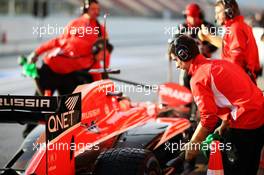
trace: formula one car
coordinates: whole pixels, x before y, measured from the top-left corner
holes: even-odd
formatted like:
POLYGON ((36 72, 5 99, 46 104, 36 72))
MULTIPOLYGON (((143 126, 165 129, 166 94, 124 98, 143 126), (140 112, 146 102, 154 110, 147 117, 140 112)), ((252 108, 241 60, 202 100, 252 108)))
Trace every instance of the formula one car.
POLYGON ((180 112, 174 109, 168 109, 168 106, 181 106, 192 102, 192 96, 189 90, 176 84, 167 83, 161 86, 159 93, 164 105, 148 102, 132 103, 129 98, 123 96, 121 92, 116 92, 114 82, 110 80, 103 80, 92 83, 78 86, 71 95, 52 97, 18 96, 0 96, 0 123, 36 123, 40 124, 27 137, 17 152, 4 168, 0 170, 3 175, 8 174, 13 174, 40 175, 44 174, 55 175, 91 174, 100 175, 119 174, 148 175, 171 174, 181 171, 181 167, 177 167, 168 165, 170 161, 177 157, 180 152, 180 146, 184 141, 191 127, 191 123, 187 117, 187 113, 180 112))

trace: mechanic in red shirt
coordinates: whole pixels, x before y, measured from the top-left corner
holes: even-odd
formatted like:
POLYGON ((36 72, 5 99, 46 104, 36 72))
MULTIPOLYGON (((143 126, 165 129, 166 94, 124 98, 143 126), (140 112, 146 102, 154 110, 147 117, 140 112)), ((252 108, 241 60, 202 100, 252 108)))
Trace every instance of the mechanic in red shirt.
MULTIPOLYGON (((101 61, 103 58, 104 42, 103 38, 108 36, 104 31, 104 27, 98 22, 97 18, 100 13, 100 8, 99 3, 95 0, 86 1, 86 0, 84 2, 83 15, 69 23, 64 29, 64 33, 58 37, 43 44, 28 56, 28 62, 32 63, 37 61, 38 57, 43 54, 47 53, 44 57, 44 63, 38 71, 40 77, 36 79, 37 89, 36 95, 43 95, 45 90, 51 90, 53 95, 53 93, 56 89, 60 95, 69 94, 80 84, 89 83, 101 79, 101 74, 87 74, 90 68, 96 69, 101 68, 101 61), (80 75, 80 71, 87 72, 80 75)), ((110 61, 110 54, 114 47, 107 40, 106 63, 106 67, 109 67, 110 61)), ((28 124, 23 132, 24 139, 28 134, 36 125, 28 124)))
MULTIPOLYGON (((103 50, 104 46, 100 48, 100 45, 104 44, 103 39, 105 36, 107 39, 107 35, 104 31, 104 27, 98 22, 97 18, 100 14, 100 7, 97 0, 92 0, 88 1, 84 1, 83 15, 69 23, 64 29, 64 33, 58 37, 43 44, 32 53, 29 57, 29 62, 36 62, 38 57, 47 52, 43 59, 44 63, 39 71, 40 76, 38 82, 39 87, 42 91, 48 89, 53 91, 57 89, 60 94, 67 94, 72 92, 77 85, 91 82, 100 79, 98 75, 93 77, 89 74, 84 78, 79 76, 76 72, 93 68, 100 68, 102 67, 100 63, 103 57, 103 50)), ((107 40, 106 68, 108 67, 110 62, 110 53, 113 49, 107 40)))
POLYGON ((224 162, 224 167, 225 175, 231 174, 248 175, 252 175, 257 173, 259 162, 261 149, 263 145, 264 131, 264 98, 261 92, 256 85, 252 82, 250 78, 241 67, 224 60, 208 60, 200 53, 197 45, 193 39, 185 35, 179 35, 171 42, 170 46, 169 53, 176 63, 177 68, 187 70, 192 77, 191 80, 191 90, 200 113, 200 122, 191 140, 186 146, 186 160, 191 160, 196 157, 199 152, 199 149, 192 149, 191 145, 195 143, 200 143, 205 140, 205 139, 209 133, 214 131, 219 118, 223 119, 220 127, 215 130, 231 142, 237 150, 238 159, 232 166, 224 162))
POLYGON ((220 48, 222 46, 222 59, 227 60, 233 63, 240 65, 255 82, 256 75, 258 75, 261 70, 258 51, 256 41, 253 35, 252 28, 244 22, 244 17, 240 15, 239 6, 235 0, 217 0, 215 7, 215 16, 217 23, 225 28, 225 33, 223 39, 219 37, 209 34, 204 26, 202 28, 198 35, 201 40, 204 40, 209 42, 220 48))

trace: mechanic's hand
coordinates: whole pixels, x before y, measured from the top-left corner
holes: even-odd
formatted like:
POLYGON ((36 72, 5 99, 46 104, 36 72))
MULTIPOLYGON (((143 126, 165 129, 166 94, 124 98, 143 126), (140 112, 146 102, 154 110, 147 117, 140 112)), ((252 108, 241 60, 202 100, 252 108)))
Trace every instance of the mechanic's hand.
POLYGON ((264 32, 261 37, 261 41, 264 42, 264 32))
POLYGON ((200 143, 189 142, 184 145, 185 155, 185 159, 186 161, 190 161, 196 158, 200 151, 200 143))
POLYGON ((202 41, 207 41, 208 39, 208 37, 210 34, 207 27, 203 24, 202 23, 201 28, 198 32, 198 38, 202 41))
POLYGON ((34 52, 31 52, 27 58, 27 61, 29 64, 36 63, 38 59, 38 57, 37 53, 33 51, 34 52))
POLYGON ((214 133, 216 133, 220 135, 221 137, 225 131, 229 128, 229 125, 227 121, 222 121, 222 123, 219 127, 215 129, 214 133))
POLYGON ((222 136, 222 135, 224 132, 224 128, 221 127, 223 126, 219 126, 219 127, 215 129, 214 133, 218 134, 218 135, 222 136))

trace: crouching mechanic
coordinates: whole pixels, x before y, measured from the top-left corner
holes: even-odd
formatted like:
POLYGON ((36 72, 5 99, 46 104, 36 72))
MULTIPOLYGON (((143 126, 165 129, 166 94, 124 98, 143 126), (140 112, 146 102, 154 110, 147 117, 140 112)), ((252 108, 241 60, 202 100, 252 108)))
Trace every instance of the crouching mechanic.
POLYGON ((215 130, 221 134, 224 134, 234 146, 237 150, 238 160, 231 166, 224 162, 225 175, 231 174, 248 175, 252 175, 257 173, 261 150, 263 145, 264 131, 264 99, 262 93, 240 66, 223 60, 208 60, 200 53, 197 45, 193 39, 185 35, 178 35, 170 44, 169 54, 171 55, 172 59, 176 61, 176 67, 188 71, 189 75, 191 75, 191 90, 200 113, 201 120, 192 137, 189 143, 185 145, 186 152, 185 157, 188 162, 193 159, 199 154, 199 149, 193 148, 192 145, 199 144, 204 141, 208 134, 214 131, 219 118, 222 120, 221 126, 215 130))
MULTIPOLYGON (((45 43, 35 50, 29 57, 29 62, 36 62, 39 56, 47 53, 43 58, 44 63, 39 71, 39 79, 37 79, 38 87, 42 95, 44 90, 50 90, 53 92, 58 89, 59 94, 69 94, 75 89, 77 85, 85 83, 90 83, 101 78, 100 75, 91 75, 87 73, 88 76, 82 77, 77 73, 80 71, 87 71, 92 68, 102 68, 100 61, 103 59, 104 53, 103 55, 104 45, 103 38, 107 36, 102 25, 98 22, 97 18, 100 13, 100 6, 96 0, 91 0, 89 1, 84 1, 83 15, 69 23, 64 29, 64 33, 60 36, 45 43)), ((110 54, 113 48, 113 47, 107 40, 106 63, 106 67, 108 67, 110 63, 110 54)))
MULTIPOLYGON (((39 59, 37 58, 47 52, 43 59, 44 63, 38 71, 40 77, 36 79, 37 89, 36 95, 43 95, 45 90, 49 90, 53 93, 56 89, 60 95, 69 94, 80 84, 89 83, 101 79, 101 74, 89 74, 88 69, 98 69, 102 67, 101 62, 104 56, 104 38, 108 38, 103 26, 98 22, 97 18, 100 13, 100 8, 99 3, 95 0, 89 0, 91 1, 84 0, 83 15, 69 23, 64 29, 64 33, 58 37, 43 44, 33 52, 32 52, 28 58, 28 62, 34 63, 39 59), (87 74, 81 73, 80 75, 80 71, 87 72, 87 74)), ((110 63, 110 54, 113 50, 113 46, 107 40, 106 45, 106 67, 109 67, 110 63)), ((28 124, 23 132, 23 137, 27 137, 28 133, 36 126, 28 124)))

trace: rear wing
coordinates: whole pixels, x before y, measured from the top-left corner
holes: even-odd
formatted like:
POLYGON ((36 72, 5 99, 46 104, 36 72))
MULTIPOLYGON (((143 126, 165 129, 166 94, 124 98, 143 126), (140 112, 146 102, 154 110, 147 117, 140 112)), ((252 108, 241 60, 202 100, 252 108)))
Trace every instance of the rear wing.
POLYGON ((51 140, 55 138, 63 132, 75 125, 81 121, 81 93, 75 93, 77 94, 65 95, 56 97, 52 97, 22 96, 14 96, 8 95, 0 96, 0 123, 18 123, 23 124, 30 123, 34 123, 38 124, 41 123, 46 125, 48 139, 51 140))
POLYGON ((23 124, 30 123, 42 123, 47 121, 48 116, 58 113, 63 113, 63 112, 72 110, 81 103, 81 99, 80 94, 72 94, 54 97, 56 96, 51 97, 41 96, 23 96, 1 95, 0 98, 0 123, 19 123, 23 124))
POLYGON ((31 123, 41 123, 46 125, 46 129, 47 139, 50 141, 57 137, 59 135, 73 126, 81 122, 81 93, 74 94, 66 95, 55 97, 49 97, 25 96, 18 96, 4 95, 0 96, 0 123, 18 123, 22 124, 31 123))
POLYGON ((0 123, 19 123, 23 124, 28 123, 41 123, 45 122, 46 118, 46 116, 57 112, 60 109, 58 109, 60 101, 60 97, 48 97, 26 96, 21 96, 1 95, 0 98, 0 123))
MULTIPOLYGON (((58 142, 66 143, 70 145, 75 143, 75 137, 72 132, 71 128, 81 122, 81 93, 74 94, 55 97, 46 97, 24 96, 0 96, 0 123, 42 123, 46 125, 46 129, 45 130, 46 134, 45 153, 46 174, 50 175, 57 174, 61 174, 70 175, 74 174, 75 166, 74 151, 70 149, 71 150, 49 150, 49 145, 58 142), (69 167, 70 170, 65 169, 65 167, 69 167), (56 160, 54 160, 54 155, 56 155, 56 160), (63 159, 63 165, 61 163, 63 159)), ((26 174, 35 174, 35 162, 30 162, 28 169, 25 170, 26 174)), ((4 169, 4 174, 10 171, 17 171, 10 169, 4 169)))

